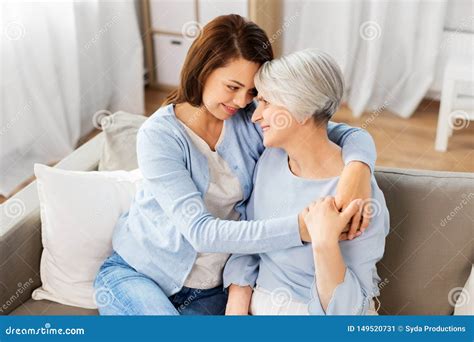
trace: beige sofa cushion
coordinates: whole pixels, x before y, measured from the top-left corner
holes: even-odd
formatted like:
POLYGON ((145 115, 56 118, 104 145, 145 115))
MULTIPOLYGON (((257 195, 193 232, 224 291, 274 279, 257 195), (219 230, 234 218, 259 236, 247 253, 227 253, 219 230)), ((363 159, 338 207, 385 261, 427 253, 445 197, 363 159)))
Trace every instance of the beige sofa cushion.
POLYGON ((384 193, 390 214, 391 229, 387 238, 385 255, 378 265, 379 274, 382 278, 381 287, 381 307, 379 314, 406 315, 449 315, 453 313, 453 306, 449 296, 451 290, 457 287, 463 287, 469 275, 474 259, 473 241, 474 195, 474 175, 470 173, 456 173, 377 168, 376 175, 378 184, 384 193))
POLYGON ((82 315, 98 315, 98 311, 95 309, 88 309, 65 305, 58 303, 46 300, 36 300, 30 299, 17 308, 9 314, 14 316, 19 315, 82 315))
POLYGON ((136 149, 136 137, 138 130, 142 124, 146 121, 147 117, 140 115, 132 114, 120 111, 101 120, 101 126, 105 136, 105 141, 101 157, 99 163, 98 170, 102 171, 125 170, 130 171, 138 168, 136 149))

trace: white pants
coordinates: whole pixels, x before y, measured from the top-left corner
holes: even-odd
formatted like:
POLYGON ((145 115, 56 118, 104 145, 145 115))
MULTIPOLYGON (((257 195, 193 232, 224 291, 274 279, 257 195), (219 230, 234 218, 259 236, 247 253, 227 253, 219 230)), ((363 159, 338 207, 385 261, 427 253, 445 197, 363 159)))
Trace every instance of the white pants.
MULTIPOLYGON (((298 302, 291 299, 289 292, 283 290, 279 292, 278 290, 271 292, 257 285, 257 286, 254 290, 251 300, 250 309, 250 315, 309 315, 307 303, 298 302)), ((367 315, 378 315, 375 306, 374 300, 371 299, 369 311, 367 311, 367 315)))

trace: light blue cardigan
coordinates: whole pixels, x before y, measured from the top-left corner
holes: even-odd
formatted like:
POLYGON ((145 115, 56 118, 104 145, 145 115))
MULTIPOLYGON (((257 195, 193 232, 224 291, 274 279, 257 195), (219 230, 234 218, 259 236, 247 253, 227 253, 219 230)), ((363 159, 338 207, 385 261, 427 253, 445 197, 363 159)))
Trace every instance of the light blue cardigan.
MULTIPOLYGON (((206 210, 202 197, 206 192, 209 184, 208 160, 193 144, 184 128, 175 115, 173 104, 158 109, 141 127, 137 136, 137 154, 139 167, 144 177, 128 212, 119 217, 113 236, 113 249, 133 268, 157 282, 168 297, 180 291, 193 265, 198 252, 249 253, 262 253, 301 245, 297 215, 258 221, 226 221, 214 217, 206 210)), ((252 191, 252 178, 255 166, 264 149, 261 129, 250 121, 256 105, 252 103, 225 121, 225 134, 216 150, 234 172, 241 184, 244 199, 238 203, 235 208, 245 220, 245 205, 252 191)), ((373 140, 367 132, 341 124, 329 123, 328 133, 331 140, 343 147, 343 156, 345 163, 355 160, 364 161, 373 171, 376 155, 373 140)))

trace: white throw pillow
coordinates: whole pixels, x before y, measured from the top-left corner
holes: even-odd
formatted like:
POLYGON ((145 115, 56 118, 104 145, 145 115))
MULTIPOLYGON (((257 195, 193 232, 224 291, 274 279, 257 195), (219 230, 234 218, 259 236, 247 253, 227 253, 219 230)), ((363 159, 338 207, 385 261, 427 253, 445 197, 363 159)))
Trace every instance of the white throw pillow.
POLYGON ((42 254, 40 267, 42 286, 33 292, 32 298, 36 300, 46 299, 68 305, 92 309, 97 307, 93 298, 93 282, 100 266, 112 250, 112 234, 118 217, 128 210, 136 191, 136 185, 142 178, 139 170, 128 171, 88 172, 62 170, 35 163, 34 171, 36 175, 42 225, 42 241, 44 249, 42 254))
POLYGON ((454 311, 454 315, 474 315, 474 264, 471 269, 471 272, 469 277, 465 284, 464 288, 456 288, 452 290, 450 297, 456 300, 456 303, 454 311))

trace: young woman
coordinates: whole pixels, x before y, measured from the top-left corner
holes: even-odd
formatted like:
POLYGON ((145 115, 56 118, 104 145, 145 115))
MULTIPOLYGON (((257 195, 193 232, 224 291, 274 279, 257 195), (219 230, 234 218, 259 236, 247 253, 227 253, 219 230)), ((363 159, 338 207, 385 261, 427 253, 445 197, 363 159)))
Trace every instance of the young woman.
POLYGON ((304 243, 290 248, 253 255, 232 255, 225 268, 224 277, 225 286, 230 286, 227 314, 246 314, 263 315, 290 314, 345 315, 374 313, 372 297, 377 296, 379 279, 375 265, 383 256, 386 236, 389 230, 389 217, 383 194, 372 177, 372 219, 368 231, 356 240, 339 242, 339 236, 358 208, 357 199, 340 213, 334 200, 337 184, 344 168, 341 148, 328 139, 327 124, 339 105, 343 92, 343 78, 340 69, 329 55, 313 50, 304 50, 264 64, 255 77, 255 84, 259 94, 259 104, 251 119, 262 127, 266 149, 262 155, 255 170, 254 189, 247 207, 247 219, 262 220, 272 217, 275 209, 279 207, 278 214, 283 216, 300 213, 315 196, 326 197, 311 204, 305 219, 313 243, 304 243), (285 128, 274 128, 274 117, 285 113, 291 119, 285 128))
MULTIPOLYGON (((250 121, 255 107, 253 99, 256 94, 253 81, 255 73, 263 63, 272 60, 273 54, 266 35, 258 26, 237 15, 229 15, 216 18, 204 27, 202 34, 193 43, 187 55, 181 74, 180 87, 167 99, 167 105, 161 108, 144 123, 137 136, 138 163, 144 178, 128 212, 118 220, 113 238, 114 253, 104 262, 96 278, 95 288, 109 294, 106 305, 99 305, 100 314, 131 315, 224 314, 227 296, 222 285, 222 271, 230 253, 259 253, 299 246, 302 240, 311 241, 302 214, 281 215, 267 220, 245 221, 245 205, 252 191, 252 177, 255 166, 264 149, 261 130, 250 121)), ((375 161, 375 149, 372 139, 365 131, 331 123, 328 127, 329 138, 342 147, 346 166, 339 183, 338 206, 343 209, 353 198, 366 198, 370 196, 370 165, 372 169, 375 161)), ((353 217, 349 239, 360 235, 359 227, 366 228, 368 221, 359 214, 353 217)))

